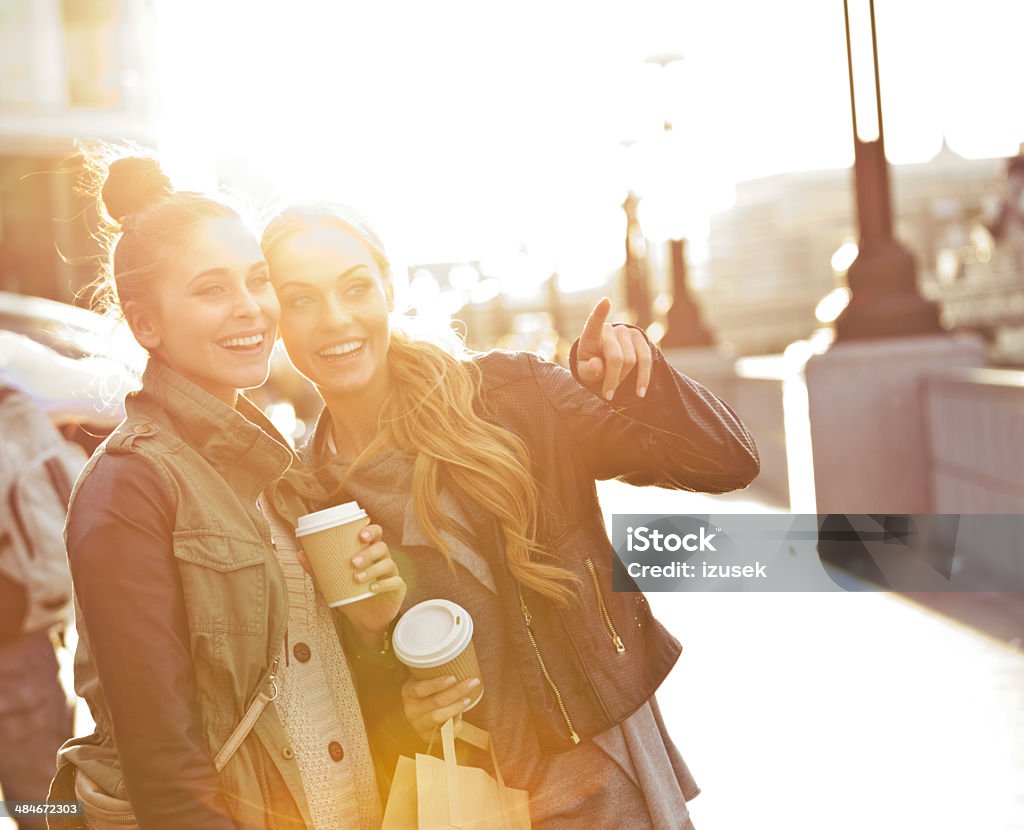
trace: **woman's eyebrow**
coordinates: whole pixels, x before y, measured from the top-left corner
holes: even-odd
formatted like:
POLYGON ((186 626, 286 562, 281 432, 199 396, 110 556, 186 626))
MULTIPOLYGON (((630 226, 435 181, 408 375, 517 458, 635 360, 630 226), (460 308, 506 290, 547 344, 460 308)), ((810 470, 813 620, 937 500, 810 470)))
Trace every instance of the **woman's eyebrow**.
POLYGON ((227 276, 230 271, 226 268, 221 267, 219 268, 213 268, 205 270, 192 277, 189 281, 189 285, 194 282, 203 278, 212 276, 219 277, 227 276))
MULTIPOLYGON (((223 267, 217 267, 215 268, 207 269, 193 276, 189 281, 189 285, 193 282, 206 277, 225 277, 230 275, 231 269, 223 267)), ((258 270, 263 270, 268 268, 268 264, 263 260, 253 262, 247 270, 250 274, 258 270)))
POLYGON ((369 269, 364 263, 359 263, 349 268, 335 277, 335 281, 339 281, 343 280, 351 275, 355 272, 361 269, 369 269))
MULTIPOLYGON (((304 288, 313 286, 314 282, 307 281, 296 279, 290 279, 281 284, 277 290, 283 290, 292 287, 302 287, 304 288)), ((335 282, 339 282, 347 278, 360 269, 366 269, 369 267, 362 263, 359 263, 349 268, 337 275, 333 278, 335 282)))

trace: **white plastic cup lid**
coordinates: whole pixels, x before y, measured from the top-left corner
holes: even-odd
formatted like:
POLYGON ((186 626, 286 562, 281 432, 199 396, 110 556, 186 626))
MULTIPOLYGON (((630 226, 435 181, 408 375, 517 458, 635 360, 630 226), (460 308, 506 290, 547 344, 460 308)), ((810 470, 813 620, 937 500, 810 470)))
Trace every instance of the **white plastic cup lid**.
POLYGON ((406 665, 415 668, 433 668, 452 660, 464 651, 471 641, 473 632, 473 621, 468 612, 456 603, 441 599, 431 599, 420 603, 408 610, 396 625, 392 638, 392 648, 397 658, 406 665))
POLYGON ((296 538, 308 535, 348 523, 358 519, 368 516, 355 500, 298 517, 296 532, 296 538))

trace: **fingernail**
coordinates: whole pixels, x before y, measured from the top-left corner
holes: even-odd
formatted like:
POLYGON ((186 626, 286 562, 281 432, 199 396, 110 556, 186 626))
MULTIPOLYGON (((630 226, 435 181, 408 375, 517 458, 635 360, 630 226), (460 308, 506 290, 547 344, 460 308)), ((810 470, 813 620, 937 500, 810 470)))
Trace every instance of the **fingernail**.
POLYGON ((364 531, 360 533, 360 537, 359 538, 363 541, 368 541, 370 537, 369 533, 365 531, 364 531))
POLYGON ((642 398, 645 397, 647 389, 645 386, 641 386, 638 391, 638 396, 642 398))
POLYGON ((614 390, 609 390, 604 393, 604 396, 605 400, 610 401, 613 399, 614 395, 614 390))
POLYGON ((374 582, 369 586, 371 590, 372 591, 376 592, 380 590, 380 585, 378 582, 374 582))
POLYGON ((467 685, 470 688, 474 688, 480 685, 480 680, 477 678, 472 678, 467 685))
POLYGON ((450 686, 456 684, 456 678, 453 676, 449 676, 444 679, 444 686, 450 686))
POLYGON ((462 700, 462 704, 464 707, 468 707, 471 703, 471 698, 467 697, 462 700))
POLYGON ((355 577, 357 581, 361 581, 360 582, 365 580, 367 576, 366 571, 357 573, 355 577))
POLYGON ((357 567, 363 564, 364 560, 362 556, 356 556, 352 561, 353 566, 357 567))

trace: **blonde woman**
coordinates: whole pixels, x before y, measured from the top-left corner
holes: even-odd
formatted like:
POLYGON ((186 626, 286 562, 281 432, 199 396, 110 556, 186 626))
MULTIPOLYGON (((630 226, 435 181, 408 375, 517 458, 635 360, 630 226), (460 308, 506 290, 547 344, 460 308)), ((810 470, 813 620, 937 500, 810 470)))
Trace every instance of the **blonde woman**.
POLYGON ((666 731, 653 694, 678 658, 680 646, 652 616, 643 595, 611 591, 611 552, 595 494, 594 480, 617 477, 634 484, 718 492, 744 487, 760 468, 754 443, 735 414, 711 393, 675 371, 637 328, 608 325, 609 301, 599 302, 571 352, 571 372, 526 353, 495 352, 462 359, 392 329, 393 290, 388 261, 380 241, 357 213, 333 206, 288 209, 269 224, 261 242, 282 308, 281 333, 291 361, 318 389, 326 404, 309 446, 309 460, 335 498, 356 498, 381 525, 410 589, 404 606, 432 597, 454 600, 472 614, 482 677, 455 684, 454 677, 415 682, 392 670, 373 688, 361 690, 372 743, 389 773, 402 746, 388 705, 398 710, 422 742, 445 718, 465 711, 472 688, 482 679, 487 693, 464 718, 490 731, 508 784, 530 791, 533 826, 541 828, 625 827, 679 828, 689 824, 686 803, 698 790, 666 731))

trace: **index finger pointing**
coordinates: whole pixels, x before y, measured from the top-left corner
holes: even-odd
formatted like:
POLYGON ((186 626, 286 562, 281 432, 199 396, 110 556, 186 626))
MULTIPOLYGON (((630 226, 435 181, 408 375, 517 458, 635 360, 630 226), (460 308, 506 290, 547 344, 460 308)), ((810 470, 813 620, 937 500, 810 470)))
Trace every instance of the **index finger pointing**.
POLYGON ((587 353, 601 354, 601 345, 605 323, 610 313, 611 307, 611 301, 607 297, 601 299, 595 306, 588 317, 580 338, 580 345, 586 348, 587 353))

